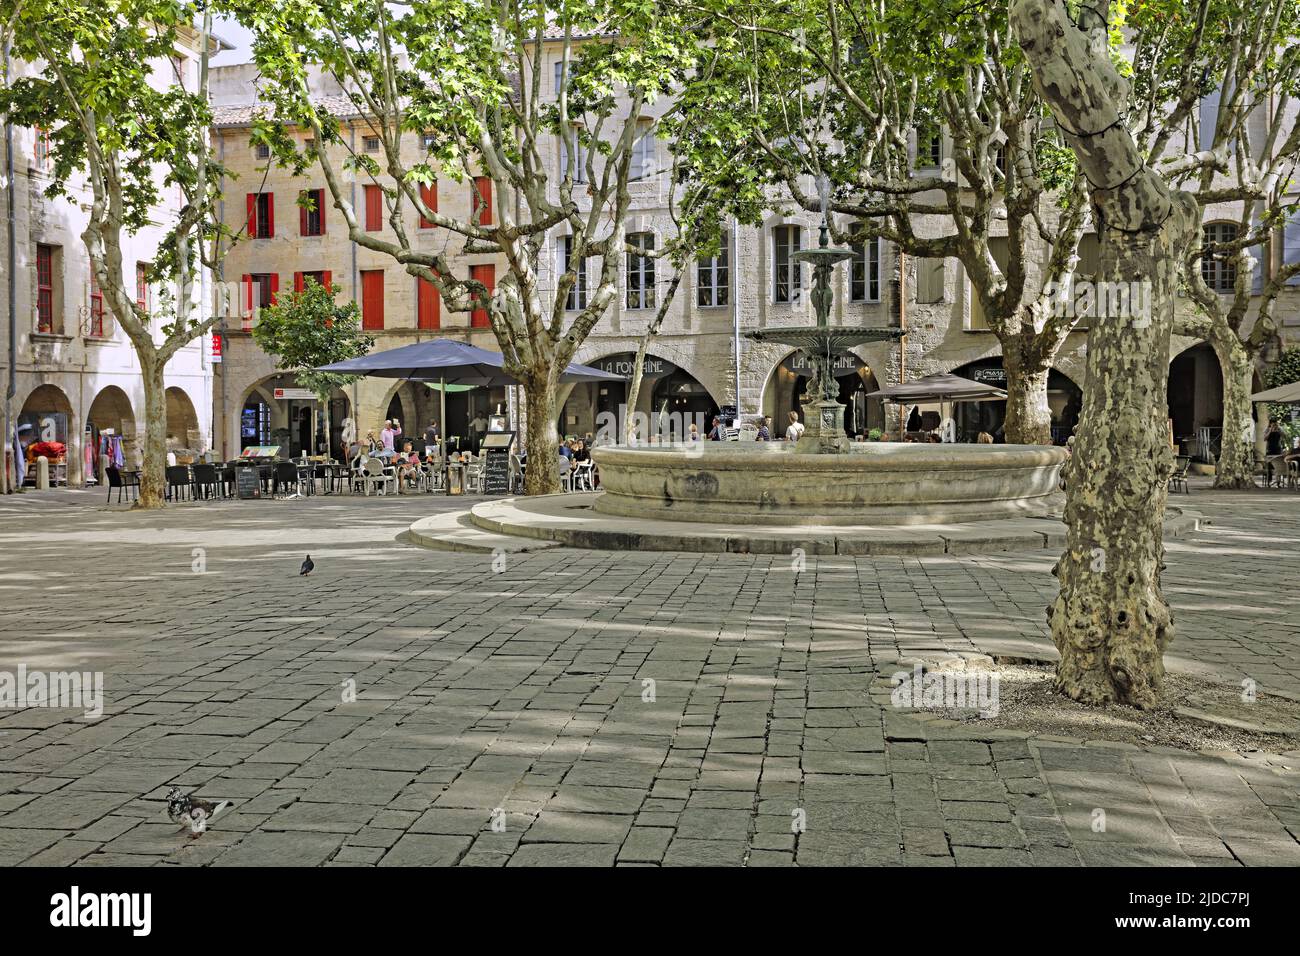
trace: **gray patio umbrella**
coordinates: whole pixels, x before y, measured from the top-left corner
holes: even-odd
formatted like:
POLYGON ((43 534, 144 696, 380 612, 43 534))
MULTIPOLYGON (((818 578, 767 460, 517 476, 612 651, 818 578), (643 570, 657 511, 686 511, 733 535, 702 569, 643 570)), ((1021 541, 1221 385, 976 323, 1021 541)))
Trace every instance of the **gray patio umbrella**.
POLYGON ((943 403, 948 402, 1005 400, 1007 396, 1004 390, 948 373, 938 373, 868 393, 868 397, 877 397, 894 403, 905 404, 936 401, 940 403, 940 417, 944 417, 943 403))
POLYGON ((1271 402, 1283 404, 1291 403, 1300 404, 1300 380, 1256 393, 1250 396, 1252 402, 1271 402))

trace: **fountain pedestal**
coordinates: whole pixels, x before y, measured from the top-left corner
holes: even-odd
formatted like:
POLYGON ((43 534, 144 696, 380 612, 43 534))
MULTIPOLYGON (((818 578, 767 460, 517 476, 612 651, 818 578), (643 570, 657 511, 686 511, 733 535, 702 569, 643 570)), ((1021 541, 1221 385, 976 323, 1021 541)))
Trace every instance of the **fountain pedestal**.
POLYGON ((799 453, 839 454, 849 451, 850 440, 843 427, 844 415, 846 406, 834 400, 824 398, 802 404, 805 429, 794 450, 799 453))

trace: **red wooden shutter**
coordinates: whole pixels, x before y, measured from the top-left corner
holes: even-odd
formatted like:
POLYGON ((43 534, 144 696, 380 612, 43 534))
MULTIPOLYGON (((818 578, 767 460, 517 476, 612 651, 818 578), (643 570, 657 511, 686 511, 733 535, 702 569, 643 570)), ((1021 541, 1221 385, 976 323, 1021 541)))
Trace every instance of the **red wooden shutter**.
MULTIPOLYGON (((430 211, 435 213, 438 212, 437 184, 436 181, 431 185, 421 184, 419 188, 421 200, 430 211)), ((419 223, 419 228, 425 229, 432 228, 434 224, 430 221, 421 216, 419 223)))
POLYGON ((332 292, 332 273, 329 271, 324 271, 322 276, 323 280, 322 283, 326 290, 332 292))
POLYGON ((417 277, 418 295, 418 328, 424 330, 435 330, 440 328, 440 296, 434 283, 428 280, 417 277))
POLYGON ((476 177, 474 181, 475 191, 471 198, 475 211, 480 213, 479 224, 485 226, 493 224, 492 208, 492 180, 488 177, 476 177))
POLYGON ((278 293, 278 287, 279 277, 278 273, 272 273, 270 276, 271 298, 271 302, 273 305, 277 303, 278 293))
POLYGON ((294 272, 294 289, 295 293, 300 293, 304 291, 304 273, 300 272, 294 272))
POLYGON ((308 211, 305 206, 301 205, 299 206, 300 218, 300 235, 304 236, 308 235, 307 228, 308 211))
MULTIPOLYGON (((494 290, 495 272, 495 266, 491 264, 470 266, 470 277, 482 283, 487 288, 487 297, 490 298, 494 290)), ((482 328, 490 328, 490 320, 486 306, 472 310, 471 316, 471 327, 482 328)))
POLYGON ((318 235, 322 236, 326 234, 326 214, 325 193, 325 189, 319 189, 314 191, 316 209, 318 213, 319 227, 318 235))
POLYGON ((266 215, 267 225, 266 232, 267 238, 273 238, 275 234, 274 213, 274 193, 265 193, 266 197, 266 215))
POLYGON ((257 193, 247 193, 247 215, 246 230, 249 238, 255 238, 257 233, 256 222, 257 193))
POLYGON ((384 328, 384 311, 383 292, 384 270, 363 270, 361 273, 362 289, 363 330, 380 330, 384 328))
POLYGON ((383 204, 381 188, 377 185, 365 185, 366 220, 366 231, 382 231, 383 215, 383 204))
POLYGON ((253 288, 252 277, 249 273, 242 276, 242 283, 244 294, 244 315, 251 315, 253 310, 253 288))

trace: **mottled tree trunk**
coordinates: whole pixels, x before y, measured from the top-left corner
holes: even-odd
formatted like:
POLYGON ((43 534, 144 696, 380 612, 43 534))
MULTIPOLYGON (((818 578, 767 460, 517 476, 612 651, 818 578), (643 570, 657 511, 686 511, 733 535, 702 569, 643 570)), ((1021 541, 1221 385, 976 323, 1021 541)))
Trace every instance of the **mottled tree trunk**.
POLYGON ((1135 279, 1152 283, 1152 312, 1148 322, 1120 316, 1099 316, 1090 324, 1083 408, 1070 465, 1065 512, 1068 547, 1055 568, 1061 591, 1048 610, 1052 636, 1061 656, 1056 687, 1073 699, 1091 703, 1118 701, 1145 708, 1155 704, 1164 672, 1162 655, 1173 636, 1172 615, 1159 587, 1163 557, 1162 525, 1172 456, 1167 434, 1166 394, 1170 346, 1183 219, 1177 210, 1163 229, 1147 233, 1126 233, 1107 228, 1102 241, 1103 274, 1124 281, 1135 279))
POLYGON ((549 369, 541 369, 537 375, 524 382, 526 424, 525 447, 527 454, 524 488, 526 495, 554 494, 561 491, 558 466, 559 438, 556 428, 556 385, 549 375, 549 369))
POLYGON ((164 363, 157 359, 150 361, 141 349, 136 351, 141 361, 145 411, 142 466, 138 501, 134 507, 141 509, 157 509, 165 506, 166 431, 167 417, 164 371, 164 363))
POLYGON ((1003 353, 1007 396, 1004 432, 1006 442, 1016 444, 1051 444, 1051 417, 1047 393, 1049 366, 1023 357, 1019 346, 1004 344, 1003 353))
POLYGON ((1214 484, 1215 488, 1238 489, 1254 487, 1255 424, 1251 414, 1250 394, 1253 377, 1253 369, 1249 354, 1239 339, 1228 330, 1222 329, 1209 338, 1220 364, 1223 384, 1223 424, 1219 456, 1216 463, 1214 484))

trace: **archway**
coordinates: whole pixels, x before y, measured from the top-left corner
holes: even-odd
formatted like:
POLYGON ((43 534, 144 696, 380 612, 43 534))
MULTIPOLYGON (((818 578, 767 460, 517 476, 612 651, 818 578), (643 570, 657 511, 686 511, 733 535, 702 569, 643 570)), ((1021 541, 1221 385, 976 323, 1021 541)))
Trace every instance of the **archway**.
MULTIPOLYGON (((1048 401, 1051 418, 1051 431, 1053 444, 1064 445, 1075 429, 1082 406, 1082 391, 1075 381, 1053 367, 1048 374, 1048 401)), ((1005 441, 1003 430, 1006 412, 1006 401, 960 402, 954 404, 954 419, 958 442, 973 442, 981 432, 986 432, 999 442, 1005 441)), ((1001 357, 995 356, 965 364, 953 370, 953 374, 999 388, 1005 388, 1007 380, 1001 357)))
POLYGON ((130 399, 122 389, 116 386, 107 386, 96 395, 86 415, 88 439, 91 443, 94 466, 96 476, 103 475, 107 466, 118 454, 114 437, 119 438, 123 462, 136 460, 137 430, 134 412, 130 399))
MULTIPOLYGON (((873 429, 883 429, 886 424, 882 400, 868 397, 868 393, 879 389, 878 381, 870 367, 855 354, 850 352, 835 357, 835 373, 839 386, 838 400, 845 405, 844 424, 846 433, 852 437, 869 435, 873 429)), ((784 437, 790 411, 797 411, 802 416, 802 403, 805 399, 811 370, 803 353, 793 351, 771 372, 763 401, 764 414, 772 418, 775 438, 784 437)))
POLYGON ((195 408, 187 393, 179 387, 173 386, 165 389, 166 407, 166 446, 169 451, 188 453, 190 457, 195 457, 204 450, 204 442, 195 408))
POLYGON ((43 455, 49 460, 51 485, 77 483, 82 481, 84 470, 78 456, 80 445, 77 441, 76 423, 72 406, 64 392, 55 385, 45 384, 33 389, 23 404, 17 419, 17 432, 25 464, 25 484, 35 485, 34 459, 43 455))
POLYGON ((681 440, 694 422, 703 434, 712 415, 720 406, 707 388, 690 372, 662 356, 646 352, 636 408, 627 408, 631 374, 635 365, 635 352, 621 352, 589 360, 583 363, 604 371, 623 376, 625 380, 576 384, 561 410, 557 426, 560 434, 595 435, 601 442, 620 442, 624 440, 629 416, 639 413, 647 424, 647 439, 681 440))
POLYGON ((338 461, 347 456, 342 440, 343 421, 351 414, 351 403, 345 391, 339 388, 332 389, 328 409, 322 405, 315 393, 299 384, 296 375, 279 373, 256 382, 248 388, 241 404, 239 450, 254 446, 276 446, 281 457, 327 454, 338 461))

